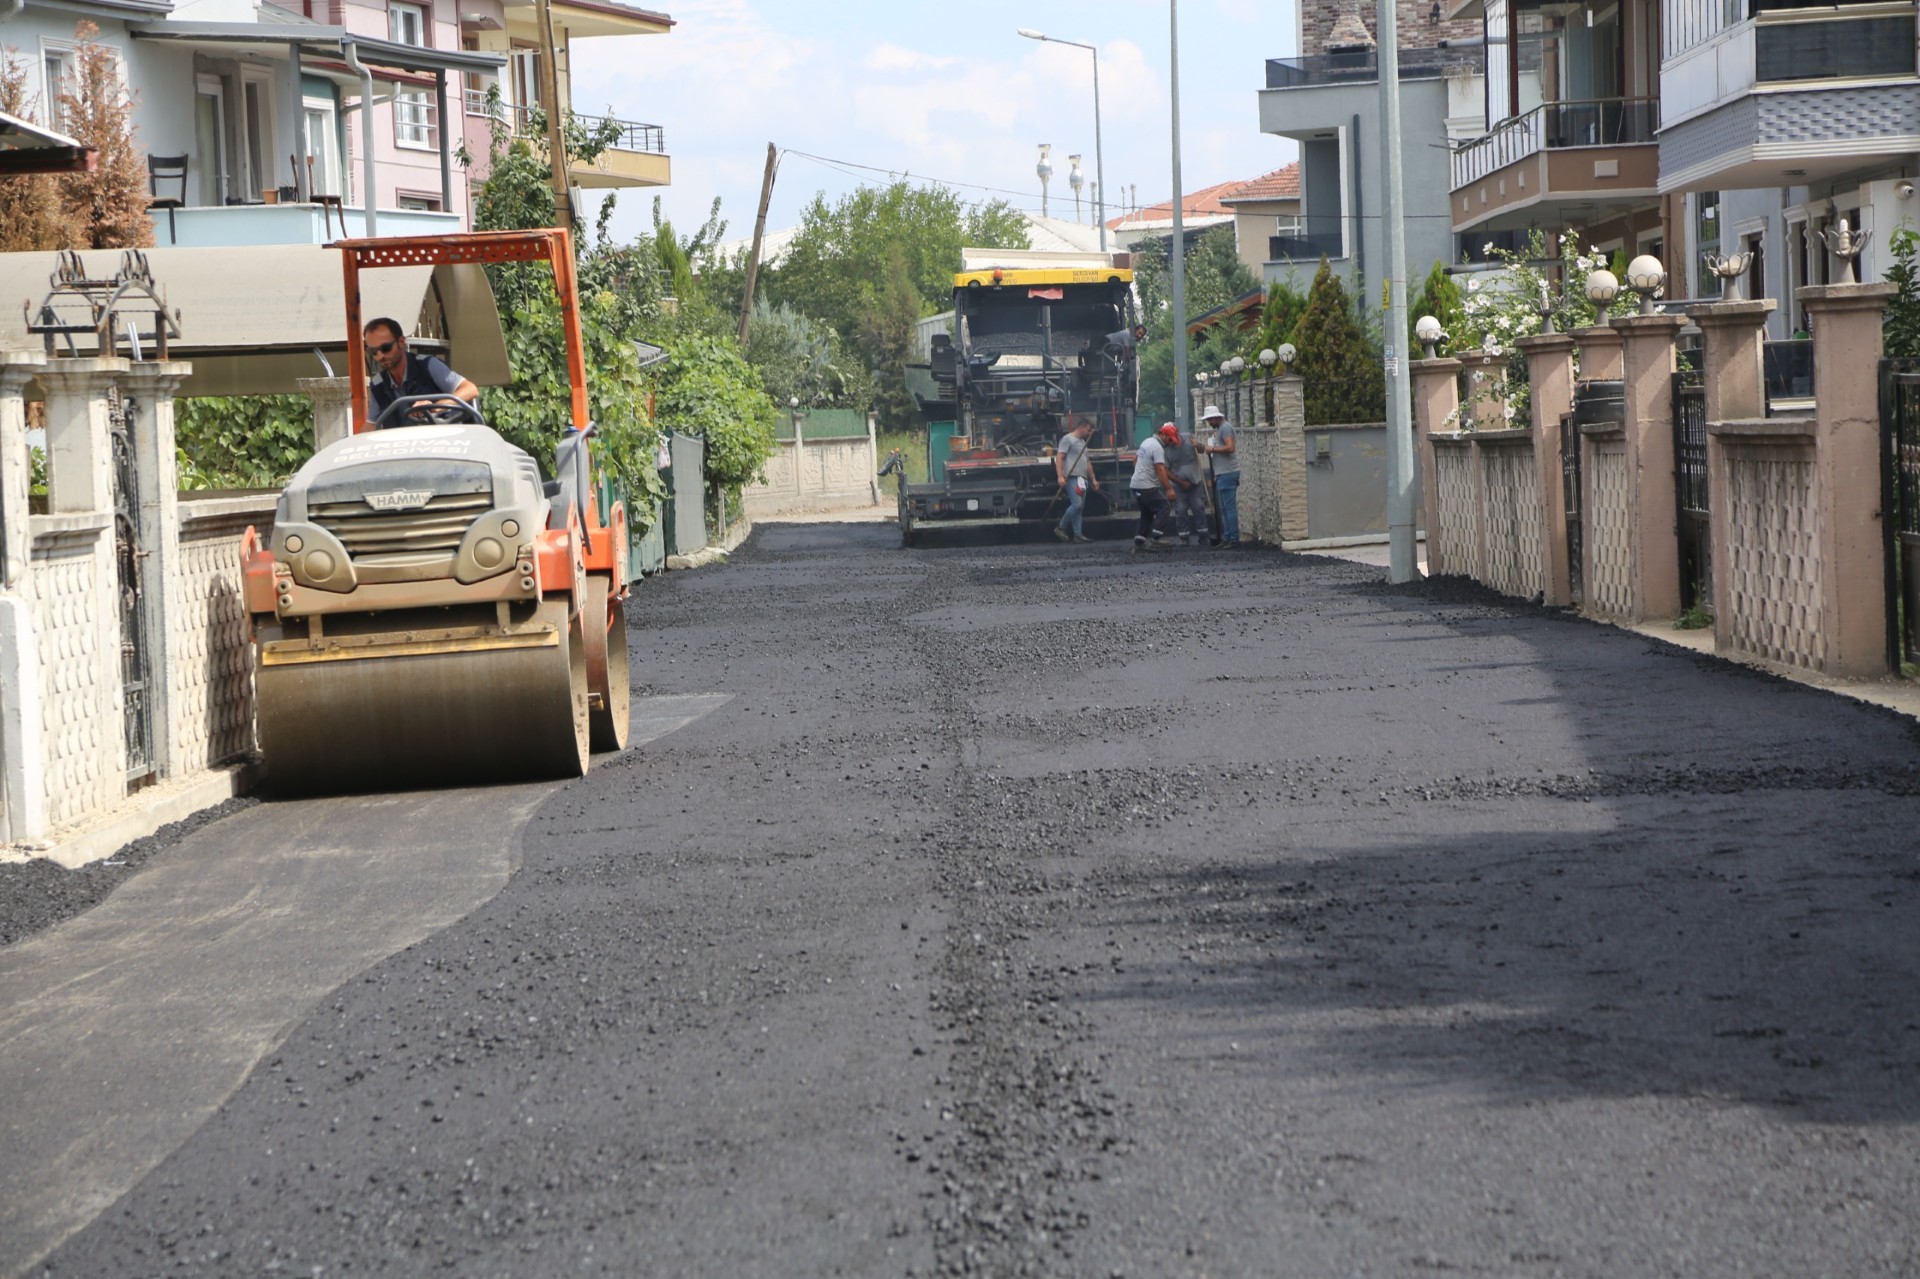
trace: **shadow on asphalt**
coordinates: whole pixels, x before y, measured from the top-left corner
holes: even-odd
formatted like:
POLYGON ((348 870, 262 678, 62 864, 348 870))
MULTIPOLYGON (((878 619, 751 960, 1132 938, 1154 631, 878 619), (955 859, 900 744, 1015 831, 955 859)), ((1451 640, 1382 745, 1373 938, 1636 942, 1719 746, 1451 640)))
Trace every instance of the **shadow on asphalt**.
POLYGON ((1920 733, 1911 719, 1783 679, 1551 611, 1508 603, 1472 584, 1445 580, 1407 586, 1335 585, 1334 593, 1399 597, 1455 634, 1519 637, 1532 651, 1531 661, 1457 664, 1453 671, 1546 671, 1555 693, 1501 704, 1548 707, 1585 746, 1588 768, 1541 778, 1479 774, 1415 785, 1321 782, 1298 786, 1286 809, 1309 833, 1216 850, 1142 877, 1113 879, 1114 916, 1093 922, 1148 935, 1147 960, 1100 984, 1089 1000, 1224 1016, 1221 1041, 1271 1038, 1271 1061, 1315 1059, 1328 1074, 1456 1079, 1517 1102, 1574 1097, 1710 1097, 1774 1109, 1806 1122, 1898 1124, 1920 1121, 1920 864, 1914 832, 1920 805, 1920 733), (1600 642, 1569 661, 1570 626, 1597 632, 1600 642))

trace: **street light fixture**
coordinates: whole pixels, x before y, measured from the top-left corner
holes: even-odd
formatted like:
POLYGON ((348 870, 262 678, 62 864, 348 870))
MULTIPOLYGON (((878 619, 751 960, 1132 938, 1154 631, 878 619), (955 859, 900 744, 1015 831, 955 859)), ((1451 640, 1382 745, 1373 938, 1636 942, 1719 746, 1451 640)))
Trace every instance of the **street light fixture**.
POLYGON ((1097 47, 1091 44, 1052 37, 1030 28, 1019 28, 1016 33, 1022 37, 1038 41, 1056 43, 1088 50, 1093 57, 1093 79, 1096 140, 1096 166, 1094 200, 1095 212, 1099 222, 1100 248, 1103 253, 1107 251, 1107 231, 1103 200, 1106 187, 1104 180, 1103 151, 1101 141, 1101 119, 1097 47))
POLYGON ((1608 322, 1608 310, 1619 294, 1620 284, 1616 276, 1608 269, 1597 269, 1588 276, 1585 287, 1588 299, 1596 306, 1595 326, 1605 326, 1608 322))
POLYGON ((1640 315, 1651 315, 1655 313, 1654 306, 1655 298, 1663 286, 1666 275, 1664 267, 1657 258, 1647 253, 1633 259, 1627 269, 1627 283, 1640 297, 1640 315))
POLYGON ((1446 335, 1438 318, 1431 315, 1424 315, 1417 320, 1415 326, 1415 336, 1425 349, 1425 358, 1431 360, 1437 358, 1437 345, 1446 339, 1446 335))

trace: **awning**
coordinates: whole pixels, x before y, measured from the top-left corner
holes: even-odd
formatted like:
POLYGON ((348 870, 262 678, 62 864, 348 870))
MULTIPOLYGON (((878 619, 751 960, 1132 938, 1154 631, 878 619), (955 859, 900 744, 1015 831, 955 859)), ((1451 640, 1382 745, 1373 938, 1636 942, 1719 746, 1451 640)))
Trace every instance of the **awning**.
POLYGON ((0 112, 0 176, 93 171, 97 166, 98 154, 75 139, 38 126, 32 122, 0 112))
MULTIPOLYGON (((327 374, 314 350, 323 351, 336 376, 365 365, 357 342, 349 356, 340 252, 322 245, 210 248, 155 248, 144 250, 159 292, 180 315, 181 338, 170 346, 169 357, 193 362, 195 368, 178 393, 183 396, 266 394, 298 391, 296 379, 327 374)), ((452 367, 481 386, 503 385, 512 379, 497 307, 483 267, 469 264, 437 267, 392 267, 361 273, 363 315, 394 318, 410 330, 413 348, 444 355, 452 367)), ((39 303, 48 293, 56 259, 52 253, 0 253, 0 348, 42 350, 42 338, 27 331, 25 308, 39 303)), ((111 277, 119 266, 119 251, 83 252, 90 276, 111 277)))
POLYGON ((340 27, 300 21, 282 21, 251 23, 167 21, 128 24, 129 31, 135 39, 183 42, 192 44, 238 46, 240 50, 271 54, 283 53, 289 45, 299 45, 304 57, 343 58, 349 45, 357 49, 360 59, 370 66, 412 72, 496 72, 506 64, 506 55, 419 46, 361 35, 340 27))

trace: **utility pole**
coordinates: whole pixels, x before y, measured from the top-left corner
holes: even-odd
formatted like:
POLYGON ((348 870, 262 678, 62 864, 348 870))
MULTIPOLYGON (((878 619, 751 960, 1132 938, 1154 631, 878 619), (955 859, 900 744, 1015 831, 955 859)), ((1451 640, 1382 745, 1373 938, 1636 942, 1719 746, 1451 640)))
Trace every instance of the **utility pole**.
MULTIPOLYGON (((1171 28, 1172 154, 1173 214, 1170 265, 1173 324, 1172 338, 1175 344, 1174 379, 1174 421, 1185 434, 1188 416, 1188 346, 1185 318, 1184 224, 1181 167, 1179 65, 1177 0, 1169 0, 1171 28)), ((1391 4, 1394 0, 1380 0, 1383 5, 1391 4)))
POLYGON ((1385 283, 1388 296, 1384 345, 1389 453, 1387 508, 1389 527, 1390 581, 1403 584, 1418 577, 1415 537, 1413 487, 1413 446, 1407 362, 1402 349, 1408 340, 1406 261, 1398 67, 1396 0, 1377 0, 1377 57, 1382 146, 1380 159, 1385 193, 1383 227, 1387 253, 1385 283))
POLYGON ((767 151, 767 158, 762 187, 746 271, 743 305, 738 328, 738 341, 743 345, 747 339, 753 304, 765 224, 778 163, 778 150, 770 141, 767 151))
POLYGON ((555 199, 555 220, 560 227, 572 231, 575 227, 568 170, 568 156, 565 148, 564 111, 560 98, 556 48, 549 0, 536 0, 536 20, 541 43, 540 55, 542 60, 541 90, 546 100, 547 131, 555 199))

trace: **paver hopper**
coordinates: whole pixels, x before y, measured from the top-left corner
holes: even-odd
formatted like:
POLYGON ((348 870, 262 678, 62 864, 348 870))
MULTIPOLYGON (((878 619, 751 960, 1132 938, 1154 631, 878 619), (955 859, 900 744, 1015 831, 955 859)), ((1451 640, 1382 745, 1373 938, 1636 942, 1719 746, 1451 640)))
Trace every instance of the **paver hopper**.
POLYGON ((241 549, 245 598, 252 625, 259 741, 274 786, 300 792, 406 787, 583 774, 592 751, 623 748, 628 729, 626 516, 621 502, 601 512, 591 471, 587 393, 571 247, 564 229, 335 242, 343 253, 349 350, 361 343, 359 272, 380 267, 544 261, 551 265, 564 319, 571 390, 570 416, 548 481, 533 458, 498 436, 470 406, 438 396, 398 401, 380 423, 369 419, 366 379, 352 376, 352 435, 322 450, 297 473, 280 496, 269 540, 248 528, 241 549))

